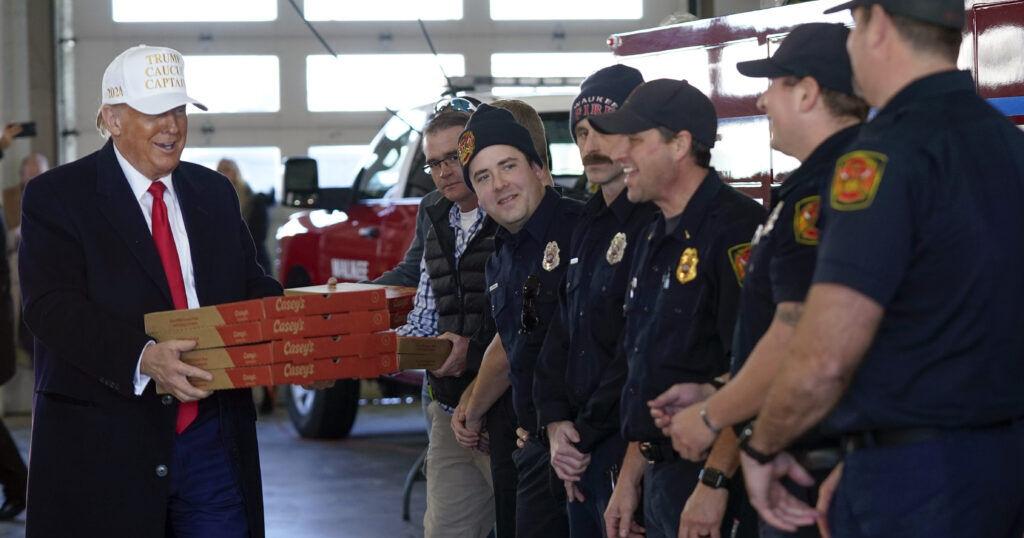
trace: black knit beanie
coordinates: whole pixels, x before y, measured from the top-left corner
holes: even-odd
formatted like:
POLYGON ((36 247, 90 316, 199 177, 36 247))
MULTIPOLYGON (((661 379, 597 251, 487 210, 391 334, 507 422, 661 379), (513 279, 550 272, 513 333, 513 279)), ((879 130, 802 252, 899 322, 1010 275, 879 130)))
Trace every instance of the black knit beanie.
POLYGON ((482 149, 494 145, 507 145, 519 149, 531 163, 543 166, 542 161, 534 147, 529 131, 516 121, 509 111, 486 104, 481 104, 473 114, 459 138, 458 151, 459 160, 463 168, 463 177, 470 190, 474 190, 470 179, 469 166, 472 160, 482 149))

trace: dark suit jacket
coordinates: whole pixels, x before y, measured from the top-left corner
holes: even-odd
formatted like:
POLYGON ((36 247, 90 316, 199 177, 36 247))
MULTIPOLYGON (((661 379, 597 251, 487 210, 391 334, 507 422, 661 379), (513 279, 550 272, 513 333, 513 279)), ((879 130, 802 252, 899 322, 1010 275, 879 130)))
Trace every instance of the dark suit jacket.
MULTIPOLYGON (((138 203, 109 143, 99 151, 39 176, 29 184, 24 194, 20 270, 26 322, 36 338, 35 357, 36 389, 30 459, 27 536, 133 536, 158 537, 164 534, 169 478, 156 475, 157 465, 170 465, 177 400, 156 395, 151 382, 143 396, 134 396, 133 377, 141 351, 149 338, 143 331, 143 314, 174 308, 160 259, 138 203)), ((235 191, 223 176, 200 166, 183 162, 171 176, 188 234, 199 303, 209 305, 281 293, 281 287, 256 265, 254 244, 242 220, 235 191)), ((228 447, 241 482, 253 537, 263 537, 262 497, 253 405, 249 390, 216 392, 207 405, 215 405, 221 419, 222 437, 228 447)))

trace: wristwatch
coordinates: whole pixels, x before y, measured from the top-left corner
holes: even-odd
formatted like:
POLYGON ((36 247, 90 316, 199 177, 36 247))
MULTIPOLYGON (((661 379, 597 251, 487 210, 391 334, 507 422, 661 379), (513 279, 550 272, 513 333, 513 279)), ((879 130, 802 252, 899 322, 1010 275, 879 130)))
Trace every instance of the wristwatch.
POLYGON ((710 467, 703 467, 698 474, 698 478, 701 483, 711 488, 716 489, 728 488, 730 484, 730 479, 720 470, 710 467))
POLYGON ((753 434, 753 423, 749 423, 743 430, 738 438, 739 448, 746 454, 760 464, 763 465, 768 463, 775 459, 776 454, 768 454, 761 452, 750 446, 750 439, 753 434))

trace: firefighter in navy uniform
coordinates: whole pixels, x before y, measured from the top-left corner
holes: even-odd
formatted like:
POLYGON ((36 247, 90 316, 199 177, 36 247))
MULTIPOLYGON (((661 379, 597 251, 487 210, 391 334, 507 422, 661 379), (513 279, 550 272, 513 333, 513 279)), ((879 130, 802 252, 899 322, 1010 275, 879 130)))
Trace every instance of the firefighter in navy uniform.
POLYGON ((622 166, 610 161, 608 144, 625 142, 624 137, 605 136, 593 131, 588 118, 618 109, 630 92, 644 81, 639 70, 616 64, 599 70, 584 81, 571 111, 570 130, 579 148, 588 179, 600 188, 583 207, 583 214, 570 243, 566 281, 560 295, 559 314, 553 318, 535 374, 534 397, 540 426, 547 429, 552 467, 560 480, 554 487, 564 487, 569 501, 568 510, 571 536, 582 538, 600 537, 604 535, 603 512, 613 491, 609 473, 620 464, 627 445, 620 435, 619 404, 628 366, 618 351, 625 320, 622 308, 630 264, 641 230, 652 221, 657 208, 651 203, 634 204, 626 196, 622 166))
POLYGON ((520 448, 513 454, 518 476, 516 500, 516 537, 556 537, 569 535, 564 490, 550 487, 548 448, 543 430, 539 428, 532 394, 535 365, 548 328, 556 312, 559 288, 569 264, 569 242, 582 208, 579 202, 563 197, 543 183, 544 170, 527 130, 516 122, 508 111, 483 104, 474 114, 460 138, 459 153, 466 180, 477 194, 480 206, 500 226, 495 235, 495 253, 486 266, 486 280, 497 333, 496 340, 503 345, 507 356, 515 414, 520 431, 520 448))
MULTIPOLYGON (((642 475, 645 530, 648 537, 674 537, 678 534, 684 504, 699 504, 720 516, 692 534, 731 536, 736 507, 725 508, 730 498, 727 481, 717 480, 710 484, 697 482, 704 463, 694 463, 680 458, 652 418, 649 402, 668 411, 691 404, 705 395, 685 392, 690 389, 700 391, 729 370, 729 358, 739 292, 754 230, 766 218, 761 205, 723 183, 710 164, 710 150, 717 137, 717 117, 709 98, 685 82, 661 79, 640 85, 617 112, 589 118, 592 126, 601 133, 627 135, 627 144, 612 157, 625 167, 629 200, 634 202, 649 201, 657 205, 662 214, 642 232, 633 260, 625 304, 626 324, 621 351, 628 359, 628 375, 621 403, 622 432, 630 444, 605 518, 609 536, 630 532, 642 475)), ((722 478, 739 464, 735 449, 730 453, 712 453, 709 460, 710 473, 722 478)))
POLYGON ((1024 294, 1024 134, 977 95, 970 73, 955 70, 965 13, 962 0, 900 1, 851 1, 834 9, 852 9, 855 23, 847 44, 859 92, 879 111, 836 162, 828 198, 823 200, 825 222, 813 283, 787 357, 754 424, 742 435, 743 467, 752 503, 767 521, 813 521, 818 514, 780 489, 779 476, 808 477, 785 449, 800 435, 823 418, 825 431, 842 436, 845 460, 827 515, 833 537, 1020 537, 1024 531, 1024 406, 1024 341, 1019 312, 1024 294))
MULTIPOLYGON (((772 200, 773 208, 766 223, 756 232, 743 286, 733 349, 733 378, 711 398, 672 416, 670 429, 675 449, 686 459, 698 460, 717 438, 712 430, 745 425, 757 412, 785 354, 812 280, 823 222, 820 218, 821 194, 828 186, 836 161, 858 133, 868 111, 868 104, 853 94, 852 73, 845 45, 849 31, 843 24, 814 23, 798 26, 788 35, 771 58, 738 63, 736 68, 746 76, 771 78, 771 84, 758 100, 758 107, 770 120, 772 147, 803 162, 785 181, 772 200)), ((798 442, 794 454, 821 483, 840 459, 839 442, 811 432, 798 442)), ((761 524, 761 537, 789 536, 814 537, 819 533, 814 525, 782 530, 761 524)), ((804 488, 788 482, 788 489, 811 505, 816 501, 817 485, 804 488)))

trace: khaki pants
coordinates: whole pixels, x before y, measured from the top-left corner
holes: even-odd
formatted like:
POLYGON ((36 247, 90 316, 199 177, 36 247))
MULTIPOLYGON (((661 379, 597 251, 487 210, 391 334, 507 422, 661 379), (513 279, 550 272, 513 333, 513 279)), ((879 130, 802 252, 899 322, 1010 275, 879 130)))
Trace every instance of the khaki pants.
POLYGON ((494 525, 494 506, 489 457, 477 451, 465 449, 458 444, 451 428, 451 417, 435 402, 431 402, 426 409, 429 425, 429 443, 426 461, 426 488, 427 508, 424 517, 425 538, 437 538, 446 537, 461 538, 486 537, 494 525))

